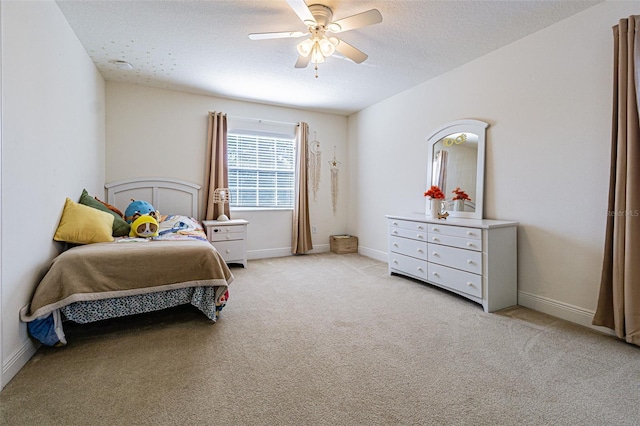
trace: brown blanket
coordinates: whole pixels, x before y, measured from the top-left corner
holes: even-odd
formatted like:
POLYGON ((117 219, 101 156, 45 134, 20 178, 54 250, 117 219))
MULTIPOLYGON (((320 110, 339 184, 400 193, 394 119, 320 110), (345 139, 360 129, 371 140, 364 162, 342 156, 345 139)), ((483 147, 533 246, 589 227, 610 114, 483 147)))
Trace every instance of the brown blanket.
POLYGON ((228 285, 232 282, 233 276, 220 254, 207 242, 193 240, 182 241, 114 242, 93 244, 75 247, 61 254, 53 260, 50 269, 37 287, 29 307, 21 311, 21 319, 26 323, 66 305, 79 301, 96 300, 155 292, 187 287, 210 286, 220 287, 216 293, 217 299, 224 294, 228 285))

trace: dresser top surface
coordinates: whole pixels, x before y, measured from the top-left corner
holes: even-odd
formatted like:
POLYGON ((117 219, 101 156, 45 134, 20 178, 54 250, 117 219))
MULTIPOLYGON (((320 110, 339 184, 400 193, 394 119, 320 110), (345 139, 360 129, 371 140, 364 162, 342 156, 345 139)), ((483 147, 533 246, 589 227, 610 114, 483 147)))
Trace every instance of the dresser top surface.
POLYGON ((437 219, 422 213, 410 213, 406 214, 393 215, 391 214, 385 216, 389 219, 405 220, 428 223, 434 223, 443 225, 460 226, 479 228, 485 229, 517 226, 519 222, 502 220, 486 219, 473 219, 449 217, 445 219, 437 219))

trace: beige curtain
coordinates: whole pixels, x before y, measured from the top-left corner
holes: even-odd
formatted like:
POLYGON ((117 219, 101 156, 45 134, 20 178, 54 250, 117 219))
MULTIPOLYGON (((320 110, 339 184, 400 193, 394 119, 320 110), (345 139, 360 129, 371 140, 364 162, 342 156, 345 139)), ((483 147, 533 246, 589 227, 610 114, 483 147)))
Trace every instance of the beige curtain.
POLYGON ((448 152, 444 150, 440 150, 436 155, 436 160, 434 165, 433 180, 434 184, 440 188, 443 193, 447 193, 446 182, 446 172, 447 166, 448 152))
MULTIPOLYGON (((214 203, 214 192, 216 188, 228 188, 227 134, 227 115, 219 112, 209 112, 205 173, 205 179, 203 187, 203 197, 205 208, 204 220, 214 220, 223 213, 219 211, 217 203, 214 203)), ((224 204, 224 212, 230 219, 229 204, 224 204)))
POLYGON ((310 226, 308 194, 307 184, 308 178, 307 168, 308 148, 308 140, 309 126, 304 121, 297 124, 296 133, 296 145, 295 192, 293 216, 292 245, 292 254, 302 254, 313 249, 310 226))
POLYGON ((633 344, 640 345, 640 134, 638 108, 638 73, 640 69, 640 16, 633 16, 620 20, 619 25, 613 27, 614 37, 614 69, 613 116, 610 179, 605 246, 599 298, 593 324, 613 329, 617 336, 633 344))

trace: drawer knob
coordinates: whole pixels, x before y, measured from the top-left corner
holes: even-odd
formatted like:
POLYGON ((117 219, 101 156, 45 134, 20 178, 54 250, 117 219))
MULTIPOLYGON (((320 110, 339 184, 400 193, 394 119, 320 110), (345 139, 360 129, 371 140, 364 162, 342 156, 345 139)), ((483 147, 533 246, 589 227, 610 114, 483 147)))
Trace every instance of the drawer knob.
POLYGON ((473 243, 469 242, 467 242, 467 246, 469 247, 473 247, 475 245, 473 243))
POLYGON ((227 235, 226 238, 229 239, 232 237, 229 235, 227 235))
POLYGON ((431 254, 434 256, 439 256, 438 252, 435 252, 435 251, 431 254))
POLYGON ((416 238, 421 239, 423 239, 424 238, 422 234, 418 234, 417 233, 416 238))
POLYGON ((392 222, 393 227, 394 226, 398 226, 398 222, 392 222))
POLYGON ((467 284, 466 282, 467 286, 472 287, 474 287, 474 284, 471 282, 467 282, 467 284))
POLYGON ((432 227, 432 231, 437 232, 439 231, 439 228, 435 227, 432 227))
POLYGON ((417 267, 417 270, 421 272, 425 272, 424 271, 422 267, 417 267))
POLYGON ((395 229, 392 233, 397 235, 398 233, 395 229))
POLYGON ((397 243, 393 243, 393 244, 394 247, 398 247, 398 244, 397 243))
POLYGON ((420 248, 418 248, 417 251, 419 253, 424 253, 424 251, 420 248))
POLYGON ((475 234, 471 231, 467 231, 467 235, 472 236, 475 234))
POLYGON ((439 276, 437 272, 433 272, 432 275, 436 277, 438 277, 439 276))
POLYGON ((474 262, 472 260, 468 259, 467 262, 467 264, 474 264, 474 262))
POLYGON ((398 263, 398 261, 397 260, 393 260, 393 263, 397 265, 398 263))
POLYGON ((227 254, 231 252, 230 251, 229 249, 226 249, 226 252, 227 254))
POLYGON ((432 240, 436 242, 437 242, 441 241, 436 237, 433 237, 432 240))
POLYGON ((424 230, 423 226, 419 225, 417 228, 420 230, 424 230))

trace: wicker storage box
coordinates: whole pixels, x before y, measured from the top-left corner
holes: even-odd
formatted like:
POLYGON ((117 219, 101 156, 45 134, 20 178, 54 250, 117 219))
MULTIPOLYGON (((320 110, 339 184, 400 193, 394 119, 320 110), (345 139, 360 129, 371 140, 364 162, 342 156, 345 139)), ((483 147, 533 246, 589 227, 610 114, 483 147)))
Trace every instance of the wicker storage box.
POLYGON ((335 235, 330 237, 330 251, 337 254, 358 253, 358 241, 357 237, 349 235, 335 235))

